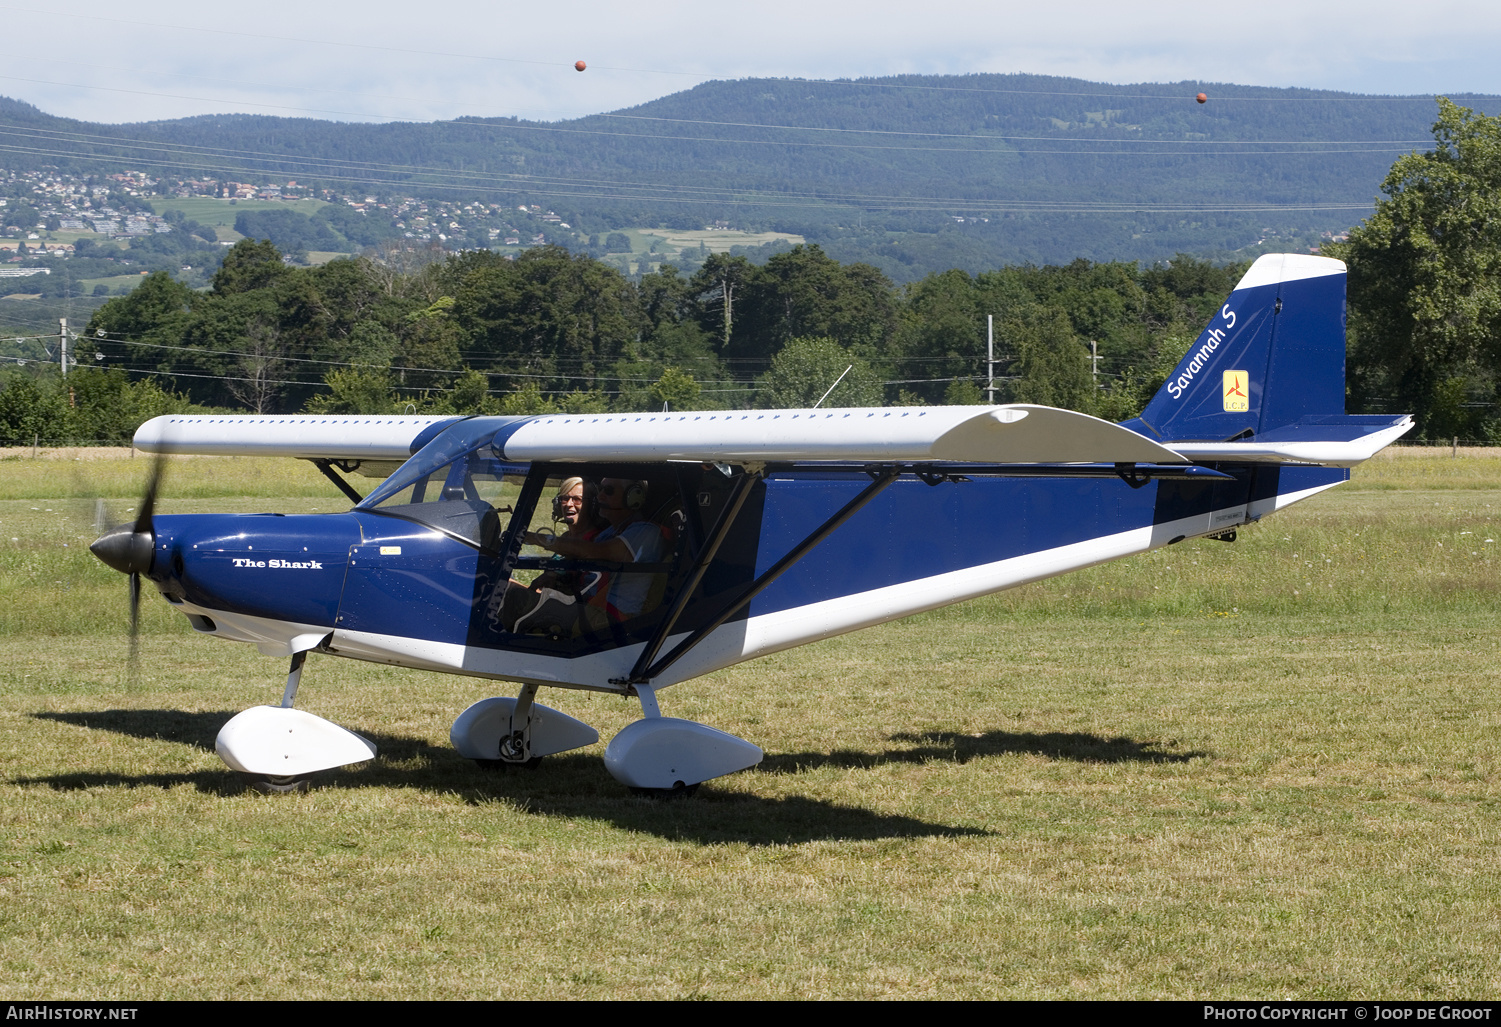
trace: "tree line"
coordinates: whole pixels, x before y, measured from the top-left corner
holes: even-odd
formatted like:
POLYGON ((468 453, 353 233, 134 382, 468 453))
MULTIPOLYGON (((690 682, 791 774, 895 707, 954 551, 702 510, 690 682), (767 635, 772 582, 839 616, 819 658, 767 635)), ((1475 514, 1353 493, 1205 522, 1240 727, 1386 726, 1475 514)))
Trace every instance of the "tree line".
MULTIPOLYGON (((553 247, 534 247, 514 260, 474 251, 405 269, 367 256, 309 268, 289 266, 270 242, 245 240, 230 250, 207 291, 194 291, 166 274, 152 274, 130 294, 99 307, 83 333, 100 367, 192 404, 265 413, 426 411, 521 412, 778 406, 978 403, 988 398, 1049 403, 1121 418, 1134 414, 1232 286, 1240 270, 1185 258, 1147 270, 1125 263, 1005 268, 975 276, 950 270, 900 289, 869 264, 839 264, 815 246, 796 247, 757 266, 744 258, 715 253, 690 277, 670 265, 634 280, 599 260, 553 247), (987 377, 987 315, 994 325, 996 380, 987 377)), ((14 419, 0 428, 12 436, 25 432, 14 419)))

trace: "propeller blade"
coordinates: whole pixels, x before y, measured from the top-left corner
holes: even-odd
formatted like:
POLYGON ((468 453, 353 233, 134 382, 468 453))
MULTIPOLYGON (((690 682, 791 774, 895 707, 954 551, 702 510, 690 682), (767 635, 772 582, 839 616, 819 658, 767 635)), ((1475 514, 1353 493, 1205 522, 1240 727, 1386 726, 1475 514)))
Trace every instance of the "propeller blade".
POLYGON ((162 479, 166 456, 158 454, 151 467, 145 492, 140 502, 134 523, 117 525, 99 537, 90 547, 95 556, 112 568, 127 574, 147 573, 151 567, 155 542, 153 518, 154 508, 162 479))
POLYGON ((146 491, 139 505, 133 532, 154 534, 152 527, 152 516, 166 461, 166 454, 158 453, 154 459, 149 473, 146 491))
MULTIPOLYGON (((166 462, 166 453, 157 453, 152 463, 145 492, 139 505, 133 531, 137 537, 150 539, 150 545, 154 550, 155 538, 153 519, 154 509, 166 462)), ((140 574, 138 570, 133 569, 129 576, 130 582, 130 598, 129 657, 130 673, 133 678, 139 674, 139 622, 141 587, 140 574)))
POLYGON ((132 678, 137 673, 139 660, 139 618, 141 587, 140 577, 139 573, 130 573, 129 579, 129 665, 132 678))
MULTIPOLYGON (((141 589, 141 575, 150 571, 154 559, 155 539, 153 516, 166 462, 165 454, 158 454, 151 465, 144 495, 140 501, 133 524, 119 524, 106 531, 90 545, 90 551, 106 565, 127 575, 129 582, 129 673, 133 679, 138 675, 141 589)), ((97 501, 95 509, 96 522, 105 516, 102 501, 97 501)))

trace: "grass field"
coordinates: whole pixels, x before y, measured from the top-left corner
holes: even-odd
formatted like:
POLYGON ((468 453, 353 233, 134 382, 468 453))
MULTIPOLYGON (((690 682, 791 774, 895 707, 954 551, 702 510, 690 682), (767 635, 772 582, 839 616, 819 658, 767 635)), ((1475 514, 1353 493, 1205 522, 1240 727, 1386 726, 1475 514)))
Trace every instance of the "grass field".
POLYGON ((290 209, 309 216, 325 205, 325 201, 313 199, 289 200, 269 200, 246 199, 231 200, 204 196, 164 198, 151 201, 156 213, 162 214, 169 210, 179 210, 189 219, 214 228, 220 242, 234 242, 243 238, 233 227, 238 213, 270 209, 290 209))
POLYGON ((767 232, 754 233, 735 230, 683 230, 636 228, 621 230, 631 240, 632 252, 606 258, 623 262, 629 272, 635 273, 643 262, 679 261, 684 250, 697 251, 701 245, 712 253, 724 253, 736 246, 757 246, 777 241, 799 244, 805 243, 804 237, 787 233, 767 232))
MULTIPOLYGON (((764 746, 761 768, 706 784, 694 799, 665 803, 631 797, 601 767, 602 745, 506 775, 478 772, 446 746, 452 716, 493 687, 462 678, 404 672, 323 657, 310 660, 298 704, 373 737, 382 756, 299 797, 246 795, 211 751, 215 732, 237 710, 279 698, 285 667, 249 648, 197 637, 153 595, 147 603, 140 678, 125 670, 125 582, 86 554, 97 495, 126 516, 146 462, 0 459, 0 789, 0 992, 11 998, 875 998, 1491 998, 1501 995, 1501 783, 1496 592, 1501 566, 1501 453, 1438 450, 1378 457, 1344 486, 1243 531, 1238 543, 1194 542, 736 667, 665 692, 663 713, 706 721, 764 746)), ((344 506, 312 467, 266 461, 179 459, 170 470, 163 510, 333 510, 344 506)), ((611 735, 639 714, 623 699, 559 692, 543 699, 611 735)))

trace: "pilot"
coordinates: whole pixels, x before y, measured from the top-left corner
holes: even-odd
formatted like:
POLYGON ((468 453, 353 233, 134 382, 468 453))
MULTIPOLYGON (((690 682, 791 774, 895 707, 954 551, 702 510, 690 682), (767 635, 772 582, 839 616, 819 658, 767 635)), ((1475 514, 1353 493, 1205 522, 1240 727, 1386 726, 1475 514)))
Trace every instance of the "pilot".
MULTIPOLYGON (((565 527, 560 537, 591 539, 606 525, 597 515, 597 485, 580 477, 569 477, 562 482, 552 501, 552 520, 555 527, 561 523, 565 527)), ((530 544, 540 544, 540 540, 548 536, 542 533, 527 532, 523 539, 530 544)))
MULTIPOLYGON (((552 501, 552 519, 554 528, 563 525, 563 532, 525 532, 522 540, 528 544, 541 545, 543 541, 559 538, 586 540, 594 538, 605 524, 596 514, 598 485, 580 477, 569 477, 561 483, 552 501)), ((563 595, 573 596, 590 590, 598 583, 599 573, 577 570, 545 571, 529 584, 511 580, 505 594, 500 615, 501 624, 507 630, 512 630, 516 619, 537 605, 543 590, 548 589, 563 595)))
MULTIPOLYGON (((563 535, 550 538, 538 536, 542 547, 565 558, 620 563, 654 563, 662 560, 668 547, 661 527, 641 517, 650 487, 647 481, 605 477, 598 485, 597 514, 609 525, 591 539, 563 535)), ((516 621, 515 631, 523 632, 540 628, 551 634, 570 634, 577 625, 593 631, 643 613, 653 582, 650 573, 614 573, 591 594, 568 596, 545 589, 536 608, 516 621)))

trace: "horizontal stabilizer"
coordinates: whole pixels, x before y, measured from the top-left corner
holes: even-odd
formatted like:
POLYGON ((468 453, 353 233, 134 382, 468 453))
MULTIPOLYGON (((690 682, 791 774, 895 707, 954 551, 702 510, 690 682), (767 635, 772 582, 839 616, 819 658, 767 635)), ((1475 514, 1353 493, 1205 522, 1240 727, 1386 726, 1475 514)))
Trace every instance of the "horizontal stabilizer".
POLYGON ((637 462, 684 460, 715 462, 778 461, 918 461, 939 460, 1026 464, 1105 463, 1183 464, 1185 458, 1129 429, 1081 413, 1042 406, 1007 405, 995 407, 930 407, 548 416, 531 419, 508 433, 503 429, 497 436, 507 460, 532 461, 607 460, 637 462))
POLYGON ((1170 447, 1188 459, 1198 462, 1231 462, 1305 464, 1348 468, 1360 464, 1408 432, 1415 424, 1410 416, 1360 415, 1338 415, 1325 418, 1308 418, 1244 441, 1189 443, 1171 443, 1170 447))
POLYGON ((149 453, 216 455, 274 456, 347 461, 406 461, 420 444, 430 440, 441 427, 461 419, 453 416, 382 415, 286 416, 162 415, 143 423, 134 436, 135 447, 149 453))

